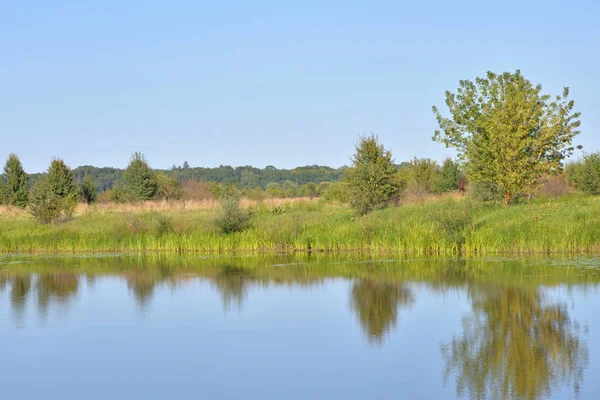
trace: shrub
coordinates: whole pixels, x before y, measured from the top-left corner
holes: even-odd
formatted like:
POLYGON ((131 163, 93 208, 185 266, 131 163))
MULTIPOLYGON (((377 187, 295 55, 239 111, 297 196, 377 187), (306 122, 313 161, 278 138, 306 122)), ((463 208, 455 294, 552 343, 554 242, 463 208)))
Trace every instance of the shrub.
POLYGON ((468 186, 468 194, 471 199, 478 202, 487 202, 498 203, 503 201, 503 195, 501 191, 498 186, 492 183, 482 182, 470 182, 468 186))
POLYGON ((459 189, 459 185, 462 178, 462 175, 459 164, 450 158, 446 158, 442 166, 439 171, 439 179, 437 187, 437 191, 441 192, 445 192, 452 191, 459 189))
POLYGON ((408 183, 409 188, 412 192, 419 193, 434 193, 439 187, 440 183, 440 167, 435 161, 428 158, 414 158, 410 163, 410 179, 408 183))
POLYGON ((180 199, 182 194, 180 185, 178 181, 174 178, 170 177, 163 173, 159 173, 161 174, 156 175, 157 185, 157 198, 165 200, 176 200, 180 199))
POLYGON ((574 180, 577 188, 582 191, 587 193, 596 194, 600 194, 600 152, 585 155, 582 163, 576 170, 574 180))
POLYGON ((282 196, 288 198, 297 197, 298 193, 298 185, 291 181, 287 180, 283 182, 281 192, 282 196))
POLYGON ((81 186, 80 191, 82 200, 89 205, 96 202, 98 196, 97 189, 96 185, 89 175, 86 175, 81 186))
POLYGON ((161 237, 169 233, 173 232, 173 221, 172 217, 162 214, 157 214, 155 221, 155 227, 154 225, 156 236, 161 237))
POLYGON ((315 183, 310 182, 302 185, 300 187, 298 191, 299 196, 312 198, 317 196, 318 194, 317 187, 315 183))
POLYGON ((215 225, 224 233, 240 232, 249 226, 250 218, 250 212, 247 210, 242 208, 240 204, 240 197, 235 195, 231 196, 224 196, 219 199, 220 208, 217 213, 214 219, 215 225))
POLYGON ((349 194, 348 185, 344 182, 331 182, 321 184, 322 198, 328 201, 333 202, 348 203, 349 199, 349 194))
POLYGON ((267 194, 272 197, 280 197, 282 193, 281 192, 281 187, 278 183, 274 182, 271 182, 267 184, 266 189, 267 194))

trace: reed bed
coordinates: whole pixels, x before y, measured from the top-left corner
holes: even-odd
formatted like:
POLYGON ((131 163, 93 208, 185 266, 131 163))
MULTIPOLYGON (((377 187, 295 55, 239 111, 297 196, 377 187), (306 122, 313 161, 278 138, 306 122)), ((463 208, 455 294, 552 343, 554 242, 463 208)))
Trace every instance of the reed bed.
POLYGON ((331 252, 364 251, 376 253, 393 253, 400 257, 441 255, 540 254, 568 253, 575 254, 600 252, 600 197, 571 195, 554 199, 536 199, 530 203, 508 207, 472 203, 464 198, 429 199, 425 202, 409 202, 376 211, 364 217, 358 217, 348 206, 308 200, 277 203, 262 202, 245 205, 252 211, 251 227, 241 232, 223 235, 212 223, 216 208, 198 206, 194 208, 163 205, 159 208, 138 209, 93 207, 79 213, 73 220, 41 226, 24 213, 0 213, 0 253, 37 253, 159 252, 180 253, 225 253, 239 251, 272 251, 331 252))

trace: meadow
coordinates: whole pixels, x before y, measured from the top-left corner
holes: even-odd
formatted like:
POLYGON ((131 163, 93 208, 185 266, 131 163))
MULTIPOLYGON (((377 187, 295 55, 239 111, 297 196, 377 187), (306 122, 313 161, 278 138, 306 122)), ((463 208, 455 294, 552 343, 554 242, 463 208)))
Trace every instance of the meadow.
POLYGON ((464 255, 468 256, 498 254, 588 254, 600 251, 600 197, 573 194, 555 198, 541 198, 508 207, 473 202, 457 194, 419 199, 388 206, 361 217, 346 205, 317 200, 304 199, 264 201, 243 201, 244 206, 251 211, 250 227, 241 232, 223 234, 213 222, 218 207, 216 203, 148 202, 135 205, 105 205, 81 206, 72 219, 46 225, 38 223, 24 211, 4 208, 0 214, 0 253, 65 253, 133 252, 214 253, 261 251, 342 252, 355 251, 395 253, 401 256, 464 255))

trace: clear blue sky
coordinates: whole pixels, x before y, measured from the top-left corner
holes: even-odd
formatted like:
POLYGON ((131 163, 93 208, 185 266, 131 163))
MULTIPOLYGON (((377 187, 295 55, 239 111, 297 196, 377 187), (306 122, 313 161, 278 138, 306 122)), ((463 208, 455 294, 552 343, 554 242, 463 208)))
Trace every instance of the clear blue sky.
POLYGON ((19 154, 29 172, 43 171, 54 156, 61 157, 73 167, 84 164, 125 167, 132 151, 142 150, 155 168, 164 168, 187 160, 193 166, 244 165, 288 167, 315 164, 338 166, 347 164, 358 135, 374 131, 399 161, 425 156, 440 160, 451 152, 430 139, 436 126, 430 106, 443 104, 444 90, 456 88, 460 79, 472 79, 490 70, 501 72, 519 68, 528 79, 543 84, 545 91, 556 94, 569 85, 578 110, 582 112, 582 133, 577 142, 589 150, 600 149, 600 115, 597 98, 600 93, 600 5, 595 1, 419 1, 340 1, 308 0, 297 2, 262 0, 247 1, 65 0, 3 0, 0 10, 0 160, 12 152, 19 154))

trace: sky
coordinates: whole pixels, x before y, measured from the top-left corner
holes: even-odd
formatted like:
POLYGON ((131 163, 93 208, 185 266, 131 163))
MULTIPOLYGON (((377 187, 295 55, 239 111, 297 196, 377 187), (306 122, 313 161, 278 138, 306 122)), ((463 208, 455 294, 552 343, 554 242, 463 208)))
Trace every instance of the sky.
POLYGON ((316 164, 337 167, 348 164, 359 136, 374 132, 399 162, 427 156, 440 161, 454 152, 431 140, 436 124, 431 105, 444 106, 444 91, 457 89, 460 79, 473 79, 488 72, 521 71, 523 75, 555 96, 567 85, 582 117, 582 133, 575 141, 589 151, 600 149, 600 114, 596 103, 600 87, 600 1, 432 1, 408 2, 387 0, 355 1, 306 0, 301 2, 274 1, 120 0, 86 1, 0 0, 0 160, 12 152, 18 154, 28 172, 44 171, 55 156, 63 159, 73 167, 84 165, 125 167, 133 151, 142 151, 156 169, 189 162, 191 166, 247 165, 286 168, 316 164))

